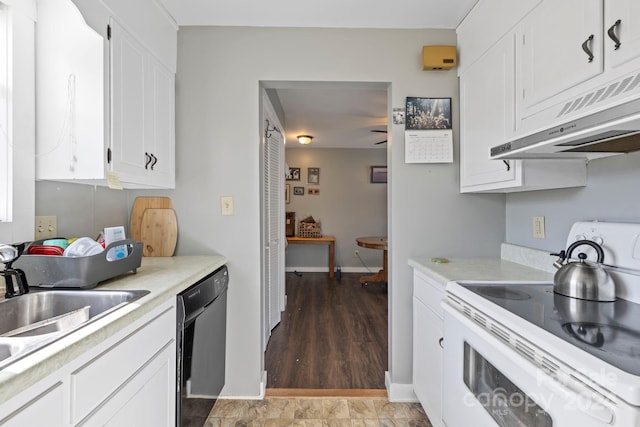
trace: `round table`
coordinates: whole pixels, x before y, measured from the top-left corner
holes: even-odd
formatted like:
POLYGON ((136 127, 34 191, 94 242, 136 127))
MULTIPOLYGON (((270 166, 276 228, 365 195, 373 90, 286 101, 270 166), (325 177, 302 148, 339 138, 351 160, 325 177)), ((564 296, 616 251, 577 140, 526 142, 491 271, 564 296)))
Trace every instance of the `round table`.
POLYGON ((366 276, 362 276, 359 280, 362 285, 364 285, 369 282, 380 282, 387 283, 388 257, 387 253, 388 251, 388 242, 386 236, 370 236, 366 237, 360 237, 356 238, 356 241, 359 246, 372 249, 383 250, 383 268, 375 274, 366 276))

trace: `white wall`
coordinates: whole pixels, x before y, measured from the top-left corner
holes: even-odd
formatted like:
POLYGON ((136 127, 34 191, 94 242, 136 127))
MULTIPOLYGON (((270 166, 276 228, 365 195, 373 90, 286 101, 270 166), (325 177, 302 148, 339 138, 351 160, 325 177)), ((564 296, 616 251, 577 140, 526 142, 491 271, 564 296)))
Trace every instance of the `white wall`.
MULTIPOLYGON (((180 229, 178 252, 182 255, 217 252, 228 256, 230 272, 226 396, 257 396, 262 378, 262 352, 260 346, 260 304, 259 81, 348 81, 391 82, 392 92, 389 107, 403 107, 406 96, 453 97, 457 130, 458 91, 455 71, 424 72, 421 68, 421 46, 428 44, 455 44, 455 32, 445 30, 367 30, 213 27, 184 27, 179 30, 177 88, 177 153, 176 190, 170 193, 177 211, 180 229), (235 198, 235 215, 222 217, 220 213, 220 198, 224 194, 235 198)), ((390 246, 390 378, 393 387, 411 394, 411 292, 411 270, 407 263, 409 257, 497 255, 504 236, 504 195, 462 195, 458 193, 459 179, 456 142, 456 164, 406 165, 403 160, 403 129, 393 126, 388 151, 392 182, 388 187, 390 246)))
MULTIPOLYGON (((511 194, 507 196, 507 216, 506 229, 508 242, 550 251, 558 251, 566 247, 566 240, 571 226, 575 221, 598 220, 620 222, 640 222, 640 190, 638 186, 640 182, 640 152, 589 161, 587 168, 587 187, 511 194), (534 239, 531 235, 531 216, 545 216, 546 239, 534 239)), ((550 256, 550 263, 554 260, 550 256)))
MULTIPOLYGON (((385 149, 350 149, 310 148, 287 148, 285 156, 287 165, 301 169, 300 181, 287 181, 291 190, 290 203, 284 206, 286 210, 295 212, 298 221, 310 215, 321 222, 323 234, 336 237, 335 264, 341 266, 343 272, 356 271, 366 271, 358 258, 353 257, 354 248, 360 250, 360 256, 365 265, 375 272, 382 266, 382 251, 358 247, 355 239, 360 236, 387 235, 387 184, 370 183, 370 166, 379 165, 386 165, 387 153, 385 149), (306 185, 308 167, 320 167, 320 185, 306 185), (304 187, 305 195, 299 196, 293 195, 293 187, 304 187), (307 190, 314 187, 320 190, 319 195, 308 195, 307 190)), ((326 245, 289 245, 286 254, 286 270, 298 269, 298 271, 326 271, 328 267, 328 253, 326 245)))

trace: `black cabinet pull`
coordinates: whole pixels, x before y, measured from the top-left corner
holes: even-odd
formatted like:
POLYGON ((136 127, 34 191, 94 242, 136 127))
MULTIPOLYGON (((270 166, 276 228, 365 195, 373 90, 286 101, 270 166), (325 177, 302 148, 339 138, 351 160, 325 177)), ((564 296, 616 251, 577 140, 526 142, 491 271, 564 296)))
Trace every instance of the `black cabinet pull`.
POLYGON ((505 160, 503 160, 503 162, 506 166, 506 170, 509 171, 510 171, 511 167, 509 161, 505 160))
POLYGON ((150 167, 151 170, 154 170, 154 166, 155 166, 158 160, 156 156, 152 154, 151 155, 151 156, 153 160, 150 167))
POLYGON ((588 55, 588 61, 589 63, 593 61, 594 57, 594 56, 591 50, 590 44, 593 40, 594 39, 594 35, 592 34, 583 42, 582 47, 583 51, 588 55))
POLYGON ((443 345, 444 338, 442 337, 441 337, 438 342, 441 348, 444 348, 443 345))
POLYGON ((150 157, 149 153, 145 152, 145 170, 147 170, 152 160, 151 155, 150 157))
POLYGON ((615 32, 616 28, 621 24, 621 20, 619 19, 608 29, 607 33, 611 40, 615 43, 614 50, 618 50, 621 45, 620 39, 618 37, 615 32))

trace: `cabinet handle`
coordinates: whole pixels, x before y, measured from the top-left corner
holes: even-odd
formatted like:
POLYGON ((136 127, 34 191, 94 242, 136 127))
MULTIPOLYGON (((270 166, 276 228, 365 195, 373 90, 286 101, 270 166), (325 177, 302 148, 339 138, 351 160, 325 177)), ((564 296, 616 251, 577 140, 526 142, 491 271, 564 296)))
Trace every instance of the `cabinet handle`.
POLYGON ((589 63, 593 61, 594 57, 594 56, 591 50, 590 44, 593 40, 594 39, 594 35, 592 34, 583 42, 582 47, 583 51, 588 55, 588 61, 589 63))
POLYGON ((148 154, 150 153, 145 152, 145 170, 147 170, 151 161, 152 160, 150 155, 148 154))
POLYGON ((615 32, 616 28, 621 24, 621 20, 619 19, 608 29, 607 33, 611 40, 615 43, 614 50, 618 50, 621 45, 620 39, 618 37, 615 32))
POLYGON ((505 160, 503 160, 503 162, 506 166, 506 170, 509 171, 510 171, 511 167, 509 161, 505 160))
POLYGON ((158 160, 156 156, 152 154, 151 155, 151 156, 153 160, 150 167, 151 170, 154 170, 154 166, 155 166, 158 160))
POLYGON ((445 338, 441 337, 438 342, 440 347, 443 348, 444 348, 443 343, 444 339, 445 338))

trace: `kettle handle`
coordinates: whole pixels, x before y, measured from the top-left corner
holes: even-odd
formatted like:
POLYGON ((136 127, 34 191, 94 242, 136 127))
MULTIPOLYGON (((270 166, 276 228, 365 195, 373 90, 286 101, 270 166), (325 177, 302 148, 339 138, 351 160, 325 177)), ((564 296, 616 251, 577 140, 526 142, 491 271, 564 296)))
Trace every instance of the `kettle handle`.
POLYGON ((580 246, 585 245, 591 246, 597 253, 597 262, 601 264, 604 260, 604 252, 601 246, 595 242, 590 240, 580 240, 576 241, 569 246, 567 250, 566 257, 569 260, 574 249, 580 246))

